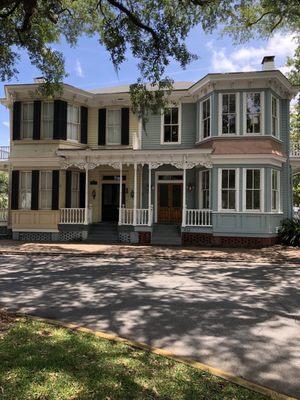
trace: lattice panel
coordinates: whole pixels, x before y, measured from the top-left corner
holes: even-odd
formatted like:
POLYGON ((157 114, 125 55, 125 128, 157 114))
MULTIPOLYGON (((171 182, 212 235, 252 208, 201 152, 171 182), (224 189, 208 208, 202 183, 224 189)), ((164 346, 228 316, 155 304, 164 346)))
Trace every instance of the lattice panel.
POLYGON ((51 241, 52 237, 51 233, 49 232, 19 232, 19 240, 24 241, 42 242, 43 241, 51 241))
POLYGON ((59 236, 58 240, 61 241, 82 241, 82 232, 80 231, 61 231, 60 233, 59 231, 59 236))
POLYGON ((130 236, 130 232, 119 232, 119 241, 123 243, 131 243, 130 236))

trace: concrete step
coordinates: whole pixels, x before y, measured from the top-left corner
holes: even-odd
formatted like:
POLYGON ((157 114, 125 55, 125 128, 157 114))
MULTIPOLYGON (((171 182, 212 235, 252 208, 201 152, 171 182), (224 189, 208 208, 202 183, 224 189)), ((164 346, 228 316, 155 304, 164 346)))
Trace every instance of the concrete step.
POLYGON ((151 243, 157 245, 167 245, 180 246, 181 244, 181 235, 180 228, 176 225, 155 225, 153 228, 152 238, 151 243))

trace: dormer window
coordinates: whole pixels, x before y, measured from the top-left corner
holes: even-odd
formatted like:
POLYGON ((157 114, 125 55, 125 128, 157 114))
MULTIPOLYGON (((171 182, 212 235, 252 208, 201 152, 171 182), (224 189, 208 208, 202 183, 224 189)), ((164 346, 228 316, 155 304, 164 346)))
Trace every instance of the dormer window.
POLYGON ((68 104, 67 115, 67 139, 75 141, 79 141, 80 129, 80 108, 81 107, 70 104, 68 104))
POLYGON ((202 140, 207 138, 211 136, 211 101, 210 97, 200 103, 200 122, 199 127, 200 125, 200 131, 199 140, 202 140))
POLYGON ((21 138, 24 139, 32 139, 33 135, 33 112, 34 108, 33 106, 33 102, 26 102, 22 103, 22 115, 21 134, 21 138))
POLYGON ((162 121, 161 144, 171 144, 175 143, 176 144, 180 143, 180 107, 169 107, 164 110, 162 117, 162 121))

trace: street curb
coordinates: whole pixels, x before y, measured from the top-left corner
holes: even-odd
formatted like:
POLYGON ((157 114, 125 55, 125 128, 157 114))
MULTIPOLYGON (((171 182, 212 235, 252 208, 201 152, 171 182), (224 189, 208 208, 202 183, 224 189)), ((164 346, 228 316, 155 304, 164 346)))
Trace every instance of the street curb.
POLYGON ((19 317, 24 317, 31 320, 47 323, 56 326, 74 330, 79 332, 91 334, 100 338, 117 342, 155 354, 186 364, 199 370, 204 371, 250 390, 265 395, 270 396, 271 399, 278 400, 298 400, 296 398, 285 395, 265 386, 260 385, 238 376, 232 374, 217 368, 215 368, 187 357, 177 355, 167 350, 157 348, 142 342, 126 339, 114 334, 110 334, 102 331, 98 331, 75 324, 29 315, 22 313, 6 313, 19 317))
MULTIPOLYGON (((160 255, 150 254, 146 256, 152 258, 157 258, 169 260, 195 260, 217 262, 226 262, 249 263, 265 263, 270 264, 287 263, 300 264, 300 259, 279 259, 275 261, 266 259, 257 261, 239 259, 235 259, 231 257, 221 258, 223 257, 204 257, 200 255, 196 256, 189 255, 185 256, 165 255, 160 255)), ((35 252, 27 251, 0 251, 0 255, 14 255, 37 256, 52 256, 79 257, 98 257, 100 256, 109 258, 116 257, 133 258, 137 259, 146 257, 144 255, 138 255, 130 254, 132 255, 120 254, 111 254, 99 252, 92 253, 90 252, 83 253, 61 252, 57 252, 33 251, 35 252)))

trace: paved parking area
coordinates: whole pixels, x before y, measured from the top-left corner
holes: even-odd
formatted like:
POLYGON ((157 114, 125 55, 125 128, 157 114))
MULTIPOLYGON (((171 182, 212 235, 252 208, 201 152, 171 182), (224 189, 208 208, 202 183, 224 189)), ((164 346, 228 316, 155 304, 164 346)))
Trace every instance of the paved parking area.
POLYGON ((200 258, 162 258, 149 255, 143 257, 109 256, 58 256, 49 254, 43 256, 31 255, 0 255, 0 306, 40 316, 77 323, 170 350, 178 354, 194 358, 210 365, 249 379, 295 397, 300 396, 300 265, 289 262, 278 263, 230 261, 207 261, 200 258))

